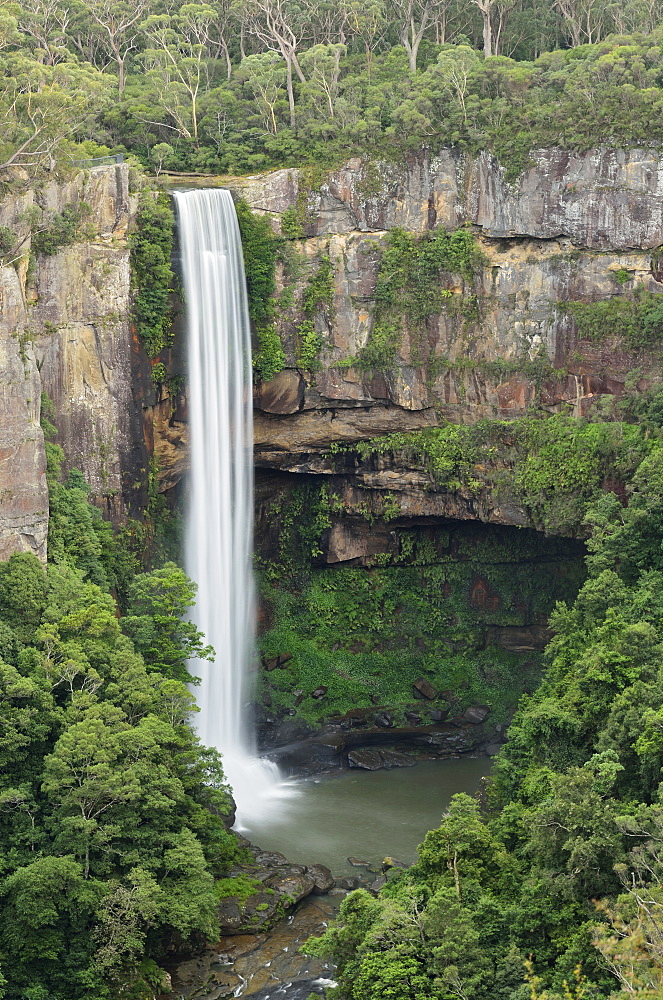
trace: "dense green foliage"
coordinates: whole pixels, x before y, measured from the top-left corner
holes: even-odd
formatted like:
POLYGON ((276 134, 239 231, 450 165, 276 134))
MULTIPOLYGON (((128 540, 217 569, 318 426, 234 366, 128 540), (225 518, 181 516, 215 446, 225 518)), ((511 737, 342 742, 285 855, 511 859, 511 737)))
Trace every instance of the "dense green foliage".
POLYGON ((264 673, 260 684, 275 708, 292 707, 300 690, 307 696, 296 705, 297 714, 309 721, 377 703, 401 710, 412 701, 412 681, 425 675, 439 691, 452 691, 465 705, 477 700, 489 702, 502 717, 524 687, 531 686, 539 664, 536 655, 527 660, 486 644, 487 625, 517 625, 547 615, 557 599, 574 596, 582 578, 579 557, 571 546, 511 529, 473 527, 452 531, 446 528, 412 529, 398 527, 399 504, 395 497, 377 498, 369 491, 364 502, 349 508, 326 485, 300 486, 271 504, 265 516, 277 558, 260 562, 265 583, 263 593, 271 626, 261 637, 261 648, 267 657, 286 651, 292 655, 287 670, 264 673), (397 550, 378 552, 369 561, 370 568, 322 568, 318 560, 326 533, 339 515, 361 518, 377 533, 398 533, 397 550), (321 684, 329 689, 322 702, 311 700, 309 694, 321 684), (541 560, 541 572, 532 572, 532 560, 541 560))
MULTIPOLYGON (((573 602, 560 602, 550 619, 555 635, 545 654, 546 670, 537 691, 523 697, 481 808, 466 795, 456 796, 438 828, 428 834, 419 849, 419 861, 410 871, 394 875, 377 900, 360 891, 343 902, 339 924, 309 946, 317 953, 335 955, 343 998, 406 1000, 416 997, 520 1000, 529 997, 661 997, 663 958, 659 930, 663 906, 661 859, 663 746, 661 731, 663 623, 663 451, 656 437, 629 479, 627 503, 611 492, 598 492, 585 503, 589 578, 573 602)), ((569 439, 556 434, 546 439, 548 468, 561 472, 569 453, 569 439)), ((540 480, 542 449, 529 470, 532 488, 554 491, 553 479, 540 480)), ((634 440, 626 436, 621 460, 633 450, 634 440)))
POLYGON ((436 486, 452 490, 467 489, 479 496, 487 488, 516 500, 526 508, 535 524, 551 534, 580 533, 588 502, 599 494, 606 477, 625 484, 629 482, 642 459, 658 442, 649 429, 633 424, 592 422, 559 415, 549 417, 537 415, 508 421, 481 421, 472 426, 451 424, 414 432, 400 432, 348 445, 333 445, 331 453, 342 455, 352 451, 364 460, 376 455, 394 454, 407 463, 418 463, 428 470, 436 486), (479 462, 482 467, 480 474, 476 467, 479 462))
MULTIPOLYGON (((601 144, 647 147, 662 141, 660 1, 640 2, 514 0, 467 3, 462 0, 373 0, 366 10, 352 0, 332 0, 323 4, 285 0, 249 0, 168 6, 157 0, 143 0, 119 14, 108 0, 92 0, 80 9, 58 0, 45 12, 36 0, 5 7, 0 26, 0 115, 4 125, 0 149, 0 167, 20 164, 33 171, 114 151, 130 151, 155 171, 248 172, 275 166, 314 164, 326 169, 354 154, 391 160, 424 148, 434 153, 449 145, 495 152, 513 178, 528 162, 530 150, 555 145, 582 150, 601 144)), ((367 171, 365 190, 375 193, 383 182, 379 168, 367 171)), ((289 229, 294 235, 305 213, 300 211, 289 229)))
POLYGON ((624 344, 633 349, 645 348, 663 342, 663 306, 659 296, 647 291, 640 285, 627 294, 613 297, 604 301, 592 302, 571 301, 560 304, 563 310, 574 317, 579 337, 601 342, 609 338, 619 338, 624 344))
MULTIPOLYGON (((61 482, 62 449, 47 442, 51 512, 49 538, 51 560, 45 569, 31 554, 14 555, 0 566, 0 847, 0 963, 7 981, 0 980, 6 1000, 99 1000, 116 996, 153 997, 164 980, 158 962, 194 936, 199 940, 218 936, 216 879, 225 876, 236 854, 236 840, 223 824, 232 807, 218 753, 201 746, 188 722, 197 708, 185 684, 187 658, 212 654, 193 624, 180 620, 193 602, 195 587, 173 563, 143 574, 123 535, 117 536, 90 503, 84 477, 74 470, 61 482), (111 590, 122 594, 127 613, 120 618, 111 590)), ((45 421, 47 436, 54 429, 45 421)))
POLYGON ((156 357, 169 342, 170 330, 169 298, 174 278, 171 263, 174 234, 174 217, 169 198, 164 194, 155 195, 151 192, 144 192, 136 215, 135 230, 129 237, 133 293, 133 317, 138 335, 149 357, 156 357))
MULTIPOLYGON (((392 707, 398 716, 413 700, 412 682, 425 676, 439 692, 451 691, 459 707, 482 701, 494 707, 494 719, 503 721, 524 688, 530 688, 538 676, 539 658, 534 654, 527 659, 487 643, 488 626, 517 625, 548 615, 556 600, 574 596, 583 577, 581 557, 568 544, 552 540, 541 541, 533 532, 477 527, 399 531, 399 553, 375 558, 373 568, 324 568, 315 566, 316 530, 324 526, 324 508, 312 488, 301 488, 273 515, 274 521, 294 523, 280 536, 281 563, 267 567, 273 580, 277 569, 283 574, 276 589, 265 586, 263 597, 273 626, 261 636, 261 649, 268 658, 286 651, 291 655, 287 669, 261 673, 261 690, 276 710, 296 705, 297 714, 309 722, 375 704, 392 707), (309 697, 322 684, 328 689, 322 701, 309 697), (306 695, 296 703, 297 692, 306 695)), ((384 512, 374 518, 376 529, 383 524, 384 512)))

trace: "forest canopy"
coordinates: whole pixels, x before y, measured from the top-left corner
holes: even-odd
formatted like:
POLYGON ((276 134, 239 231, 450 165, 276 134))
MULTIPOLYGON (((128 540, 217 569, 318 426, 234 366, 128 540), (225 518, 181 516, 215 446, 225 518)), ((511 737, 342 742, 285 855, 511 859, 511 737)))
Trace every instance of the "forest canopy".
POLYGON ((107 153, 130 153, 154 171, 243 172, 288 165, 329 165, 353 155, 400 157, 423 147, 432 152, 453 144, 472 151, 492 149, 513 178, 527 164, 530 149, 553 144, 582 150, 597 144, 652 146, 663 140, 661 0, 628 0, 620 5, 598 0, 334 0, 227 0, 179 5, 168 0, 89 0, 25 0, 0 5, 0 169, 21 166, 33 172, 107 153))
MULTIPOLYGON (((203 747, 189 724, 197 708, 185 682, 193 680, 185 665, 190 658, 214 656, 193 623, 181 619, 194 601, 196 587, 173 562, 143 573, 126 531, 116 533, 89 501, 89 488, 78 469, 62 475, 62 449, 46 440, 50 500, 49 563, 45 568, 31 553, 21 553, 0 564, 0 962, 0 997, 40 1000, 153 996, 165 982, 159 961, 191 940, 218 936, 217 880, 225 875, 237 853, 237 838, 229 831, 234 809, 217 750, 203 747)), ((47 438, 54 430, 44 418, 47 438)))

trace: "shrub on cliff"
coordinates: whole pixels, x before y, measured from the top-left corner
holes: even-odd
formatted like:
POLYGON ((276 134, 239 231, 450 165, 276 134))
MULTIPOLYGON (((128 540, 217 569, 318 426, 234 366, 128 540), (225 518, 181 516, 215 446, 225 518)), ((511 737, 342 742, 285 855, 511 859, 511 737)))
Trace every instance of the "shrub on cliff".
POLYGON ((133 297, 133 317, 138 335, 148 355, 155 358, 169 342, 170 326, 169 297, 172 291, 174 276, 171 264, 174 235, 174 217, 168 196, 161 193, 154 197, 152 192, 144 192, 136 216, 134 232, 129 236, 133 297))

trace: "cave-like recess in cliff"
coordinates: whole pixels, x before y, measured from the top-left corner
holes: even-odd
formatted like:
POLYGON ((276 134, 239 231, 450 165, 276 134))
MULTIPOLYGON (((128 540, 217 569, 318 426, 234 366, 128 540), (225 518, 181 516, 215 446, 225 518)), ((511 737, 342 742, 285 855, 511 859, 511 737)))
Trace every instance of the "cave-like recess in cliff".
POLYGON ((490 706, 493 720, 505 722, 522 692, 536 687, 544 648, 551 635, 547 620, 557 601, 572 602, 584 578, 584 544, 574 539, 548 537, 529 528, 429 517, 379 517, 343 512, 325 477, 260 473, 257 478, 257 558, 261 585, 260 642, 262 657, 258 695, 262 740, 269 745, 300 735, 348 712, 386 708, 394 725, 407 722, 406 712, 416 711, 429 721, 430 712, 461 711, 476 701, 490 706), (423 704, 412 684, 420 678, 427 680, 436 694, 423 704))

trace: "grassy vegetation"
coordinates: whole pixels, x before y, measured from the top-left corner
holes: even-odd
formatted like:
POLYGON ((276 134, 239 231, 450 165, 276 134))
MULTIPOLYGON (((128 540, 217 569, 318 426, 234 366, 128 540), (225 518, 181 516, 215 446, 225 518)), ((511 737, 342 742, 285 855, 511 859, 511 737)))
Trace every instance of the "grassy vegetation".
POLYGON ((594 302, 568 301, 560 304, 561 309, 574 318, 579 337, 597 342, 603 342, 609 338, 619 339, 628 347, 635 350, 652 347, 663 342, 663 297, 645 290, 641 285, 629 292, 603 301, 594 302))
POLYGON ((509 421, 481 421, 471 426, 450 424, 413 432, 400 432, 330 449, 332 454, 355 453, 364 461, 374 455, 395 454, 404 462, 418 464, 427 469, 436 487, 453 490, 464 489, 478 494, 487 489, 499 494, 505 492, 528 511, 534 523, 550 534, 580 533, 587 504, 600 492, 603 479, 609 476, 626 484, 641 460, 654 445, 650 434, 637 425, 593 422, 560 415, 546 416, 538 414, 509 421), (476 466, 480 461, 482 468, 480 474, 476 466))

